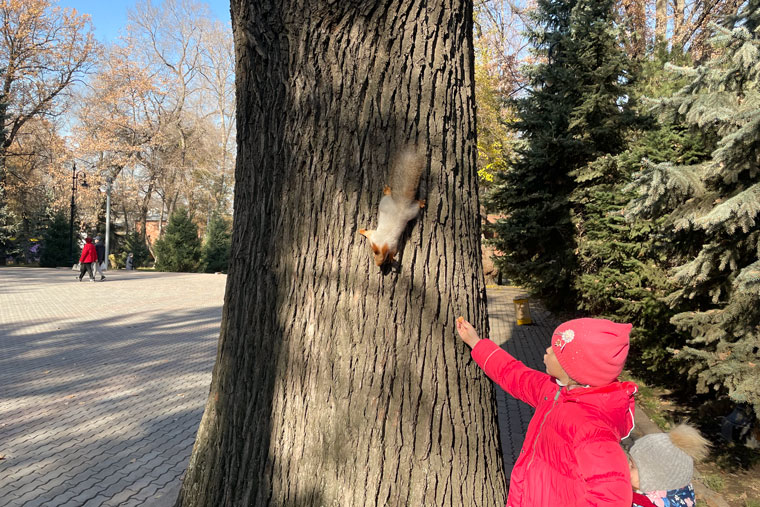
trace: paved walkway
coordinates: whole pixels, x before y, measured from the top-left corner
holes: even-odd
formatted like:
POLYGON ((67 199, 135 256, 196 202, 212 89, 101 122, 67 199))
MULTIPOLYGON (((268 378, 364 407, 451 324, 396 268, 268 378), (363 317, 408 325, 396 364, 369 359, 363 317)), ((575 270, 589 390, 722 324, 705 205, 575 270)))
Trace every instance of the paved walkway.
POLYGON ((186 466, 208 392, 218 337, 226 276, 218 275, 110 271, 105 282, 76 282, 73 270, 9 268, 0 268, 0 457, 0 506, 135 506, 164 497, 177 483, 186 466))
MULTIPOLYGON (((0 504, 4 507, 53 506, 125 506, 162 507, 172 505, 190 454, 208 392, 218 337, 226 276, 218 275, 112 271, 104 283, 76 282, 73 270, 0 268, 0 484, 0 504)), ((534 326, 516 326, 512 300, 519 289, 498 287, 488 289, 492 339, 533 368, 543 368, 542 357, 555 323, 549 314, 533 306, 534 326)), ((516 458, 532 411, 497 388, 502 445, 508 475, 516 458)))
MULTIPOLYGON (((490 338, 508 352, 528 366, 544 372, 543 356, 550 342, 551 334, 559 323, 552 315, 531 301, 530 308, 533 324, 517 326, 513 300, 516 296, 524 294, 518 287, 501 287, 487 288, 489 319, 491 331, 490 338)), ((527 428, 534 411, 531 407, 507 394, 494 383, 497 399, 500 434, 506 474, 509 481, 513 466, 519 455, 527 428)))

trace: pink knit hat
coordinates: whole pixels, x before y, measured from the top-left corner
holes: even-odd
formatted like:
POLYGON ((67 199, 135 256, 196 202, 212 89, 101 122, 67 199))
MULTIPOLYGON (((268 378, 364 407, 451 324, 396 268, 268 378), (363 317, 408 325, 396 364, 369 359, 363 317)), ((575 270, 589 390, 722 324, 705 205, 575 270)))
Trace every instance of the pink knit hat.
POLYGON ((632 324, 620 324, 604 319, 581 318, 565 322, 556 328, 552 336, 551 345, 560 364, 570 378, 581 384, 593 386, 602 386, 614 382, 621 372, 629 350, 629 335, 632 328, 632 324))

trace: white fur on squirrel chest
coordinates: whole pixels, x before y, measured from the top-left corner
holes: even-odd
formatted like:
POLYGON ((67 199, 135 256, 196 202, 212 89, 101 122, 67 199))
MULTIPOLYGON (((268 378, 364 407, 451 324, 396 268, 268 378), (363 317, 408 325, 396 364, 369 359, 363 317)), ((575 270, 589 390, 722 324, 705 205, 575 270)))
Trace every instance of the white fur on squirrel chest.
POLYGON ((413 202, 405 205, 401 205, 390 195, 384 195, 380 202, 378 214, 378 225, 376 230, 374 231, 372 239, 378 243, 386 243, 390 246, 395 244, 403 232, 408 222, 417 216, 420 208, 417 202, 413 202))

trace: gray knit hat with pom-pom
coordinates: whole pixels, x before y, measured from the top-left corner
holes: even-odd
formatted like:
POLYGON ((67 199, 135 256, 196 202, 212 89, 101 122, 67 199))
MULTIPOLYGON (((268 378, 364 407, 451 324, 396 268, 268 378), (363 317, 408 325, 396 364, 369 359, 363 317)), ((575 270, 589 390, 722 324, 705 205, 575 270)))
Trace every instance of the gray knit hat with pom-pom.
POLYGON ((685 424, 681 424, 668 433, 657 433, 647 435, 637 440, 630 450, 630 456, 638 470, 640 490, 644 492, 667 491, 683 488, 692 482, 694 459, 700 460, 706 456, 708 449, 708 443, 695 428, 685 424))

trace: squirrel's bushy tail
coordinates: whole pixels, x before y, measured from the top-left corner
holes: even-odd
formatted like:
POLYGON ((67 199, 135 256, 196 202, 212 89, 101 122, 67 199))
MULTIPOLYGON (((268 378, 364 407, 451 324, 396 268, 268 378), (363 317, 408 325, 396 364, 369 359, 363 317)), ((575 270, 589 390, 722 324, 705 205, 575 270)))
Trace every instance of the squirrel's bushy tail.
POLYGON ((391 174, 390 181, 391 192, 393 196, 404 200, 408 202, 415 200, 421 175, 426 165, 426 158, 414 147, 407 147, 396 157, 391 174))
POLYGON ((683 423, 672 429, 668 434, 672 443, 691 457, 696 461, 700 461, 708 455, 709 449, 709 442, 700 434, 698 430, 688 424, 683 423))

